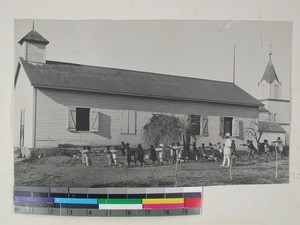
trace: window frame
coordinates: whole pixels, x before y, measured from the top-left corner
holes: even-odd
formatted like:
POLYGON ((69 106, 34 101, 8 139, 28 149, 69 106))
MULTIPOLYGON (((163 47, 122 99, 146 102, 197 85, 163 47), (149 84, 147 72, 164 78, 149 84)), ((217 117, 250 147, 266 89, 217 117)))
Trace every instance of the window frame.
POLYGON ((75 121, 76 119, 75 131, 78 132, 90 132, 90 116, 91 108, 87 107, 76 107, 76 117, 75 121), (88 114, 87 112, 88 117, 87 119, 85 117, 85 120, 87 120, 87 121, 88 130, 78 130, 78 120, 81 120, 78 117, 78 111, 81 109, 88 110, 88 114))
POLYGON ((224 137, 226 133, 230 133, 231 138, 233 135, 233 117, 224 117, 224 137), (229 121, 230 121, 230 132, 226 131, 226 120, 229 121))
POLYGON ((100 132, 99 127, 100 129, 99 121, 100 123, 100 113, 99 108, 88 107, 82 106, 69 106, 68 109, 68 131, 76 133, 96 133, 100 132), (89 109, 88 118, 88 125, 89 129, 87 130, 77 130, 77 110, 78 108, 85 109, 89 109), (93 126, 97 122, 96 129, 91 126, 91 118, 95 119, 94 120, 93 126), (95 117, 91 117, 92 113, 97 113, 93 116, 95 117), (74 116, 75 113, 75 118, 74 116))
POLYGON ((197 126, 197 132, 199 128, 199 132, 198 132, 195 134, 194 135, 193 128, 194 127, 191 127, 192 133, 191 131, 193 137, 194 136, 198 136, 202 135, 202 120, 203 116, 200 114, 190 114, 189 116, 191 120, 190 122, 192 123, 192 117, 200 116, 199 117, 199 124, 197 126))

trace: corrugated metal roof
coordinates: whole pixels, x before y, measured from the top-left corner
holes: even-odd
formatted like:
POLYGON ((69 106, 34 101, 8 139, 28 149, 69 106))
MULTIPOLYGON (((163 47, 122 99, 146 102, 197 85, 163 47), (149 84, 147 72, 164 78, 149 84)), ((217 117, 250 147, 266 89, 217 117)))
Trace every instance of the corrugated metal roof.
POLYGON ((42 43, 47 45, 50 42, 47 40, 41 35, 36 31, 34 29, 32 30, 19 41, 18 43, 21 44, 25 41, 31 42, 35 42, 42 43))
POLYGON ((86 91, 117 94, 139 96, 160 98, 210 102, 214 102, 230 104, 257 106, 263 105, 262 103, 234 84, 232 83, 192 78, 143 72, 101 67, 65 63, 49 61, 45 64, 28 62, 21 58, 19 58, 33 86, 61 89, 86 91))
POLYGON ((286 131, 276 122, 267 122, 259 121, 259 128, 263 128, 263 127, 265 128, 265 132, 278 133, 285 133, 286 131))

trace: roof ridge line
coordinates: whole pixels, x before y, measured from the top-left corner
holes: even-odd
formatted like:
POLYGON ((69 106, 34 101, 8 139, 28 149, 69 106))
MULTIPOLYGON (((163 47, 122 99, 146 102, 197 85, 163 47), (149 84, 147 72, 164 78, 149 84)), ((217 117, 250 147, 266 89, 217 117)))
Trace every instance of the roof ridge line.
POLYGON ((150 74, 163 76, 180 78, 187 79, 187 78, 190 79, 203 80, 212 82, 227 83, 237 86, 237 85, 232 82, 226 81, 221 81, 209 79, 193 77, 186 76, 180 75, 167 74, 163 73, 153 72, 137 70, 129 69, 118 68, 112 67, 98 66, 85 64, 81 64, 69 62, 56 61, 50 60, 46 60, 46 65, 47 63, 47 62, 51 62, 59 64, 65 64, 77 66, 85 66, 98 68, 111 69, 124 71, 133 72, 137 72, 146 74, 146 73, 150 74))

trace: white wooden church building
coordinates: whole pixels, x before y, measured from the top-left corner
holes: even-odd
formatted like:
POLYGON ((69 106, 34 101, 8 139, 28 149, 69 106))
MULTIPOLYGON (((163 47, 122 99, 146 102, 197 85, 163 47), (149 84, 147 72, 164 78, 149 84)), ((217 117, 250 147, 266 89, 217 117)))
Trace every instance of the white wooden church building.
MULTIPOLYGON (((31 148, 42 148, 55 147, 60 144, 91 145, 116 145, 123 141, 128 142, 133 146, 143 142, 143 127, 154 113, 169 113, 177 115, 192 115, 199 125, 197 129, 197 144, 222 141, 225 133, 229 132, 238 144, 245 141, 244 130, 251 120, 257 120, 262 103, 231 82, 225 82, 127 70, 74 64, 47 60, 46 53, 46 47, 50 42, 33 29, 19 41, 24 53, 19 59, 15 76, 15 146, 23 146, 31 148)), ((274 97, 276 97, 276 89, 274 84, 274 97)), ((262 81, 261 85, 266 85, 266 81, 262 81)))

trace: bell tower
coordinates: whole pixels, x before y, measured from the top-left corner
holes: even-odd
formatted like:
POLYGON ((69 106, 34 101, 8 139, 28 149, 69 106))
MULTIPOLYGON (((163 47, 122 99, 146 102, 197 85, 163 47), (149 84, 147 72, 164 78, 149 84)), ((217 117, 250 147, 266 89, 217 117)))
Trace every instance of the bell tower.
POLYGON ((258 85, 260 88, 261 95, 261 99, 280 99, 281 97, 281 83, 278 78, 273 65, 271 57, 272 57, 272 52, 270 48, 269 57, 269 61, 265 70, 262 78, 258 85))
POLYGON ((40 63, 46 63, 46 45, 50 42, 47 40, 34 29, 34 24, 33 22, 33 27, 31 31, 22 38, 18 43, 22 46, 23 50, 23 57, 25 61, 40 63))

